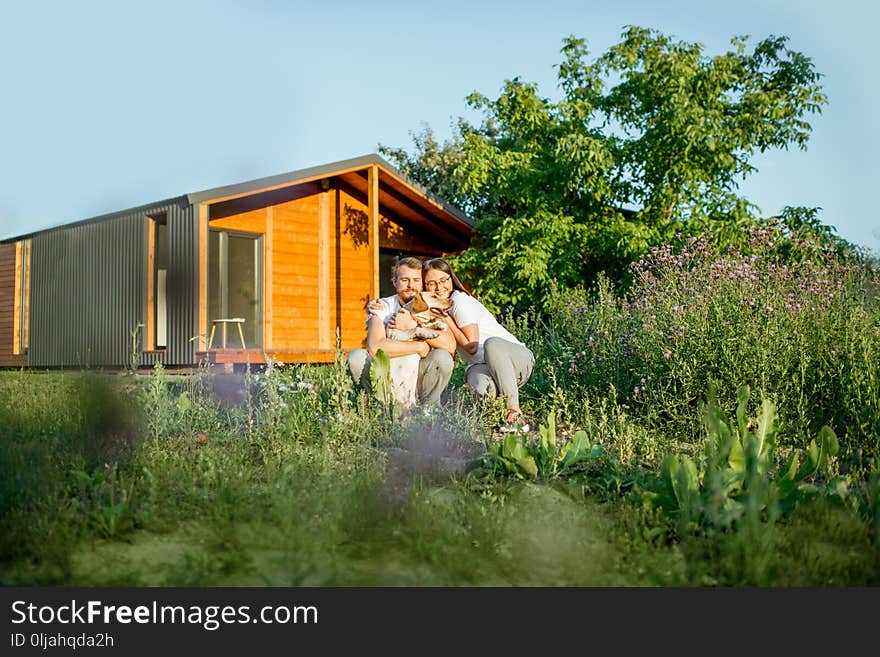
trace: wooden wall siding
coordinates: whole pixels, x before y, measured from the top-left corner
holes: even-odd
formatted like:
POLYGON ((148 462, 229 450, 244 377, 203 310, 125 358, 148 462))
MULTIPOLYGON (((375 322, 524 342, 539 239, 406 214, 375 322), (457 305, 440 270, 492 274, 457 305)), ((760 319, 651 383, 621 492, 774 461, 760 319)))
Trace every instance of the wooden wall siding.
POLYGON ((379 249, 374 246, 378 243, 379 227, 379 174, 377 165, 371 165, 368 171, 368 211, 369 221, 368 242, 374 247, 370 249, 371 274, 370 281, 370 297, 375 298, 379 296, 379 281, 380 277, 379 264, 379 249))
POLYGON ((318 309, 318 338, 317 349, 322 350, 329 350, 334 346, 335 322, 331 325, 331 307, 330 244, 330 193, 328 189, 318 194, 318 209, 317 226, 318 242, 317 246, 318 256, 318 280, 317 297, 318 309))
POLYGON ((332 264, 335 245, 332 193, 321 191, 319 184, 308 184, 299 189, 281 190, 226 202, 211 207, 210 227, 262 234, 267 237, 264 241, 264 311, 263 324, 264 348, 268 350, 303 350, 332 349, 335 344, 336 311, 333 301, 336 289, 332 264), (327 233, 322 240, 322 227, 327 233))
POLYGON ((13 354, 14 326, 15 267, 16 263, 16 243, 0 244, 0 367, 19 367, 27 364, 27 356, 13 354))
POLYGON ((213 212, 209 224, 209 228, 260 234, 265 234, 266 230, 266 208, 260 208, 219 219, 213 218, 213 212))
MULTIPOLYGON (((340 329, 342 348, 347 351, 362 346, 365 336, 366 305, 371 297, 371 254, 367 241, 369 216, 367 203, 341 188, 335 195, 334 219, 338 227, 335 231, 338 242, 334 246, 335 258, 331 258, 331 273, 335 288, 331 292, 335 300, 337 319, 340 329)), ((389 275, 380 271, 380 277, 389 275)), ((380 206, 380 224, 382 219, 380 206)))
POLYGON ((23 353, 21 341, 21 326, 23 319, 21 316, 22 309, 21 305, 22 287, 23 282, 22 277, 22 252, 23 242, 15 242, 15 264, 13 273, 14 279, 13 293, 12 340, 12 353, 17 355, 23 353))
POLYGON ((273 294, 272 294, 274 270, 273 266, 274 262, 274 206, 268 206, 265 212, 265 238, 263 242, 264 253, 263 274, 263 301, 262 305, 263 315, 263 342, 267 347, 273 344, 273 294))
POLYGON ((318 292, 319 286, 319 193, 282 203, 273 207, 272 284, 271 288, 272 304, 272 342, 269 348, 280 350, 317 349, 320 341, 318 292))

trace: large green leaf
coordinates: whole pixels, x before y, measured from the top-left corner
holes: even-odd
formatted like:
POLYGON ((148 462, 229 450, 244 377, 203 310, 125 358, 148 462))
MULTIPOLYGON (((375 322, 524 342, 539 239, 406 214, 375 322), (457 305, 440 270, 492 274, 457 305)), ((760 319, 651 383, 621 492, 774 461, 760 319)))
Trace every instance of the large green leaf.
POLYGON ((490 461, 498 466, 506 473, 514 476, 518 475, 518 467, 516 461, 510 457, 507 453, 503 442, 498 442, 493 444, 490 450, 489 455, 490 461))
POLYGON ((542 444, 548 452, 552 451, 555 452, 556 444, 555 410, 551 410, 547 418, 547 424, 545 428, 543 425, 539 428, 543 430, 541 432, 541 438, 542 444))
POLYGON ((507 434, 503 442, 504 453, 506 457, 515 461, 522 458, 526 455, 524 446, 523 445, 515 434, 509 433, 511 434, 507 434))
POLYGON ((812 439, 806 451, 807 460, 797 472, 796 479, 801 480, 824 468, 830 458, 837 455, 839 451, 839 443, 835 433, 829 426, 825 425, 820 431, 818 437, 819 443, 812 439))
POLYGON ((796 475, 796 479, 799 481, 804 479, 815 473, 820 459, 820 449, 816 444, 815 440, 811 440, 806 450, 806 455, 807 459, 799 469, 796 475))
POLYGON ((785 478, 776 482, 776 496, 778 501, 783 504, 783 508, 786 509, 790 508, 792 502, 794 502, 799 488, 797 480, 785 478))
POLYGON ((719 465, 723 464, 728 457, 730 449, 736 439, 733 435, 720 408, 714 399, 709 402, 704 417, 707 430, 710 436, 714 438, 714 453, 710 452, 713 461, 719 465))
POLYGON ((556 448, 556 436, 555 411, 551 410, 547 419, 547 423, 539 425, 536 455, 540 464, 540 467, 544 474, 552 476, 556 474, 557 459, 556 448))
POLYGON ((717 471, 716 475, 716 480, 719 487, 724 491, 725 495, 730 495, 741 489, 744 478, 741 470, 739 471, 733 468, 724 468, 717 471))
POLYGON ((758 427, 755 435, 758 441, 756 453, 757 452, 758 463, 761 474, 765 474, 770 467, 775 447, 776 434, 778 429, 778 415, 775 406, 771 400, 765 398, 762 402, 761 412, 758 421, 758 427))
POLYGON ((538 469, 534 459, 530 456, 523 456, 515 461, 521 470, 531 477, 537 477, 538 469))
POLYGON ((681 456, 681 465, 678 478, 681 486, 685 487, 688 495, 698 492, 700 488, 700 481, 697 467, 694 461, 687 456, 681 456))
POLYGON ((568 467, 591 457, 591 445, 586 432, 582 430, 578 430, 575 434, 564 446, 560 454, 561 461, 563 467, 568 467))
POLYGON ((824 425, 820 430, 818 438, 821 446, 821 455, 818 467, 821 468, 826 464, 829 458, 836 456, 839 452, 839 443, 836 434, 828 425, 824 425))
POLYGON ((671 480, 677 472, 680 466, 677 455, 668 455, 662 460, 660 468, 662 477, 671 484, 671 480))
POLYGON ((745 456, 742 444, 739 439, 734 439, 729 453, 728 462, 731 468, 735 471, 740 473, 744 473, 746 468, 745 456))
POLYGON ((792 454, 787 464, 781 468, 776 477, 777 482, 788 481, 794 481, 796 477, 798 464, 798 458, 796 454, 792 454))
POLYGON ((380 348, 372 358, 369 370, 369 376, 372 393, 375 397, 386 409, 391 407, 392 402, 391 381, 390 374, 391 370, 390 359, 386 353, 380 348))
POLYGON ((687 456, 671 456, 665 458, 661 465, 661 469, 667 482, 671 488, 680 509, 687 510, 691 508, 694 496, 699 490, 699 479, 695 463, 687 456))

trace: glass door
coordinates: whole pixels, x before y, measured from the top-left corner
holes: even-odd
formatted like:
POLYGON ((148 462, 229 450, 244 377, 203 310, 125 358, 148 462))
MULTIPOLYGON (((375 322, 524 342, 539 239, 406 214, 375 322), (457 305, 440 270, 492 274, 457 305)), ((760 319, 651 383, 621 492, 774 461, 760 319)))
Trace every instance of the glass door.
MULTIPOLYGON (((215 319, 243 318, 245 322, 241 326, 247 348, 259 348, 262 343, 262 236, 235 232, 211 230, 209 234, 209 297, 208 302, 209 324, 215 319)), ((235 324, 226 324, 227 347, 232 348, 240 347, 240 339, 235 324)), ((221 345, 222 325, 218 325, 213 344, 214 349, 221 345)))

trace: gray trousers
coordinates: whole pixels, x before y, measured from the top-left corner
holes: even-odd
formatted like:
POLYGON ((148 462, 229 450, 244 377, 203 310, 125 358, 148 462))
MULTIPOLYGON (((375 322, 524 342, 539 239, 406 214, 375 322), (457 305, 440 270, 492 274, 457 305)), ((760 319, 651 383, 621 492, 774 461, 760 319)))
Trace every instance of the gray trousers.
MULTIPOLYGON (((446 351, 441 349, 432 349, 427 357, 420 359, 417 387, 417 393, 421 403, 436 404, 440 401, 441 395, 447 386, 451 378, 454 364, 452 356, 446 351)), ((369 369, 372 359, 367 349, 355 349, 350 352, 347 358, 348 371, 356 384, 370 391, 369 378, 369 369)))
POLYGON ((527 347, 496 337, 485 340, 484 347, 485 362, 469 366, 466 372, 466 383, 479 395, 502 395, 506 398, 508 407, 519 405, 519 389, 530 377, 535 362, 534 355, 527 347))

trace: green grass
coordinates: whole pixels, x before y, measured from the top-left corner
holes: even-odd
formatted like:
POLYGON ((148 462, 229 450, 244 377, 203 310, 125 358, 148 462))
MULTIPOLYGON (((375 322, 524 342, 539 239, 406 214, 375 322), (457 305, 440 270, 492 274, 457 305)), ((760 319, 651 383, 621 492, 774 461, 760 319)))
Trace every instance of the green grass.
POLYGON ((207 371, 179 380, 162 372, 123 376, 9 372, 0 375, 2 516, 0 520, 0 581, 3 585, 152 586, 491 586, 876 585, 880 563, 869 522, 854 508, 819 499, 770 526, 758 541, 742 533, 677 536, 668 521, 632 502, 630 490, 651 459, 621 464, 618 458, 652 439, 618 407, 591 405, 583 413, 592 435, 605 445, 607 459, 571 477, 529 481, 476 475, 451 476, 436 467, 440 458, 459 463, 485 451, 497 405, 452 389, 443 416, 428 419, 417 414, 394 423, 382 419, 375 401, 350 389, 339 364, 327 367, 288 367, 230 381, 207 371), (421 461, 394 458, 407 451, 422 450, 421 461), (230 384, 242 394, 229 396, 230 384))
POLYGON ((683 239, 679 248, 661 247, 633 266, 633 286, 621 297, 601 280, 594 291, 560 290, 548 303, 552 319, 530 314, 512 319, 510 327, 536 354, 535 370, 520 394, 523 407, 543 436, 492 450, 493 428, 505 410, 501 400, 476 398, 464 389, 464 365, 457 363, 439 416, 389 414, 378 400, 352 388, 341 355, 330 365, 291 365, 231 376, 204 369, 186 376, 155 370, 125 375, 0 371, 0 585, 533 586, 874 586, 880 583, 880 284, 875 266, 771 225, 746 234, 738 248, 719 251, 710 240, 683 239), (565 462, 552 446, 574 443, 589 445, 589 458, 565 462), (753 394, 740 403, 737 396, 747 385, 753 394), (795 456, 795 471, 783 468, 795 456))

